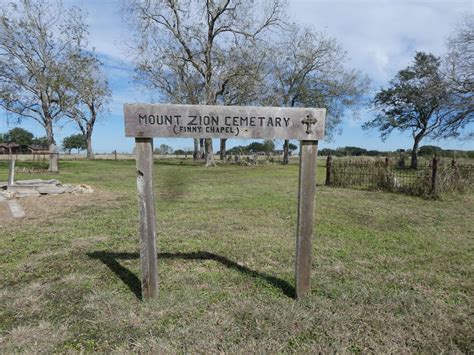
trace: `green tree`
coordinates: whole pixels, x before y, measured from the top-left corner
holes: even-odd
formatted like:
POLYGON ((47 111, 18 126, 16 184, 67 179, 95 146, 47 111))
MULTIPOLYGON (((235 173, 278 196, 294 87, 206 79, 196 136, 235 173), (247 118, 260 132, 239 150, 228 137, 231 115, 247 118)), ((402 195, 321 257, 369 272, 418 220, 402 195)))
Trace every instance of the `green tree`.
MULTIPOLYGON (((420 142, 426 137, 447 136, 446 129, 454 115, 459 113, 451 109, 449 87, 444 79, 441 67, 441 60, 432 54, 417 52, 412 64, 400 71, 390 83, 389 87, 378 92, 373 101, 373 106, 380 112, 374 119, 365 123, 364 129, 377 128, 383 140, 394 130, 411 132, 414 140, 411 155, 411 168, 418 168, 418 151, 420 142)), ((456 131, 452 131, 448 136, 456 135, 456 131)))
POLYGON ((290 142, 288 145, 288 147, 290 151, 294 151, 298 149, 297 145, 294 144, 290 142))
POLYGON ((26 148, 27 146, 32 144, 34 136, 32 133, 22 128, 18 127, 16 127, 7 132, 5 136, 5 140, 8 142, 12 142, 20 145, 22 150, 26 148))
POLYGON ((162 144, 158 147, 160 148, 155 149, 155 153, 157 154, 164 155, 172 154, 173 150, 171 147, 165 144, 162 144))
POLYGON ((265 147, 263 143, 257 142, 251 142, 246 148, 246 150, 253 153, 260 152, 265 152, 265 147))
POLYGON ((269 139, 265 139, 263 143, 263 151, 268 154, 272 153, 275 149, 275 146, 273 141, 269 139))
POLYGON ((377 150, 368 150, 366 154, 368 155, 366 156, 379 156, 383 155, 383 153, 377 150))
POLYGON ((337 149, 341 151, 345 154, 343 155, 354 156, 359 156, 363 155, 367 153, 367 150, 363 148, 350 146, 345 146, 347 147, 339 148, 337 149))
POLYGON ((429 145, 424 146, 420 147, 419 152, 418 152, 420 156, 432 156, 434 155, 442 152, 442 148, 441 148, 437 146, 429 145))
POLYGON ((33 145, 44 148, 44 149, 48 149, 49 145, 48 142, 48 138, 46 137, 35 137, 32 141, 32 145, 33 145))
POLYGON ((332 156, 336 155, 336 150, 328 148, 323 148, 319 153, 319 155, 324 156, 332 155, 332 156))
POLYGON ((76 134, 70 136, 63 139, 63 148, 71 153, 72 148, 73 149, 77 149, 77 150, 79 154, 80 150, 87 149, 87 142, 85 137, 81 134, 76 134))

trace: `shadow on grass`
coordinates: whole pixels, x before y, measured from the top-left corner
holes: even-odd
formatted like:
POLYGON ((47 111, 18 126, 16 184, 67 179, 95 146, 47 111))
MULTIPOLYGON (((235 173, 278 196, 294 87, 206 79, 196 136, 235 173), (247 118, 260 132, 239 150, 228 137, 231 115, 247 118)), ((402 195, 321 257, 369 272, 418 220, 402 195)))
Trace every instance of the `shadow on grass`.
MULTIPOLYGON (((236 270, 248 276, 261 279, 273 286, 279 289, 288 297, 295 298, 295 291, 294 287, 284 280, 258 271, 253 270, 245 266, 239 264, 223 256, 205 251, 182 253, 181 252, 173 253, 158 253, 158 260, 163 259, 200 260, 213 260, 218 262, 230 269, 236 270)), ((141 284, 139 277, 126 268, 121 265, 118 260, 124 260, 139 259, 139 253, 117 253, 102 251, 97 251, 86 254, 91 258, 99 260, 103 263, 121 279, 137 297, 138 299, 142 299, 141 284)))

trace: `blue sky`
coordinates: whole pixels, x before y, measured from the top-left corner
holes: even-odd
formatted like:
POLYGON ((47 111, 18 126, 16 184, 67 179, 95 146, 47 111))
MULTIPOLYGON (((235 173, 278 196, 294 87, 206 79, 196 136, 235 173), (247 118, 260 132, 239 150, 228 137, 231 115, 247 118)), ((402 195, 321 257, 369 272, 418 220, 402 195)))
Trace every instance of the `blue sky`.
MULTIPOLYGON (((416 51, 425 51, 440 55, 444 53, 446 40, 466 13, 474 13, 474 1, 470 0, 420 0, 416 1, 396 0, 353 0, 289 0, 289 15, 298 23, 310 26, 336 38, 347 52, 349 57, 348 66, 358 69, 370 77, 375 90, 386 85, 391 78, 401 69, 409 64, 416 51)), ((108 113, 97 123, 93 139, 94 151, 99 152, 110 152, 116 149, 121 152, 131 152, 133 148, 133 140, 124 136, 122 105, 127 102, 145 102, 152 99, 151 95, 135 85, 132 80, 133 70, 130 60, 131 54, 127 44, 131 38, 130 31, 121 15, 122 0, 63 0, 66 6, 73 5, 80 6, 87 11, 91 45, 104 63, 113 94, 108 113)), ((412 146, 411 136, 408 132, 404 134, 394 133, 383 143, 380 139, 376 131, 365 131, 361 129, 362 123, 370 118, 372 113, 368 111, 361 111, 357 120, 349 116, 344 119, 341 135, 335 135, 331 142, 322 141, 320 147, 334 148, 348 145, 381 150, 407 149, 412 146)), ((452 149, 474 150, 474 141, 445 140, 439 141, 424 140, 423 144, 433 144, 452 149)), ((156 139, 155 144, 165 143, 175 148, 192 148, 192 139, 156 139)), ((55 129, 56 140, 60 142, 65 137, 77 131, 71 123, 55 129)), ((20 125, 39 136, 45 135, 42 128, 32 121, 25 121, 20 125)), ((0 132, 4 132, 15 126, 7 124, 6 116, 0 112, 0 132)), ((230 140, 228 147, 247 143, 241 140, 230 140)), ((218 140, 214 140, 214 148, 218 150, 218 140)), ((277 141, 277 146, 282 143, 277 141)))

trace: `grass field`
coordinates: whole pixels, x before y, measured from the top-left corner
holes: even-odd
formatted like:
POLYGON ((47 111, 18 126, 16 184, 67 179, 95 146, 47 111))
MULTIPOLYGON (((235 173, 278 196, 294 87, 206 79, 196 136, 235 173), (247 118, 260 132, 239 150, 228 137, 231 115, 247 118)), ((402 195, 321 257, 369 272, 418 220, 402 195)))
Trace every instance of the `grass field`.
MULTIPOLYGON (((134 161, 70 161, 61 163, 61 173, 53 176, 65 183, 86 183, 97 191, 91 195, 45 197, 20 200, 27 213, 26 219, 3 223, 0 227, 0 352, 30 351, 39 352, 89 351, 194 352, 375 352, 470 353, 474 351, 473 303, 474 195, 470 194, 433 201, 404 195, 318 186, 316 198, 316 233, 313 253, 312 296, 300 301, 294 301, 294 264, 296 211, 297 166, 268 165, 255 167, 225 166, 210 168, 171 161, 155 162, 155 188, 157 204, 160 292, 158 300, 146 302, 140 300, 136 189, 134 161)), ((34 175, 19 174, 17 178, 50 178, 48 174, 34 175)), ((0 180, 6 180, 7 170, 2 166, 0 180)), ((323 181, 324 171, 320 168, 317 180, 323 181)))

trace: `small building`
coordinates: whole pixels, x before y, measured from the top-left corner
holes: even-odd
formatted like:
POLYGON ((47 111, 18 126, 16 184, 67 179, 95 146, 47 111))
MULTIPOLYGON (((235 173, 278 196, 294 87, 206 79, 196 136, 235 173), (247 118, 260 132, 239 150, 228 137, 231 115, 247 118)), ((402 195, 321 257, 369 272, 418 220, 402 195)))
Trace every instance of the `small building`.
POLYGON ((21 147, 19 144, 15 143, 11 142, 13 143, 0 143, 0 154, 6 154, 10 155, 15 154, 20 154, 21 152, 21 147))

